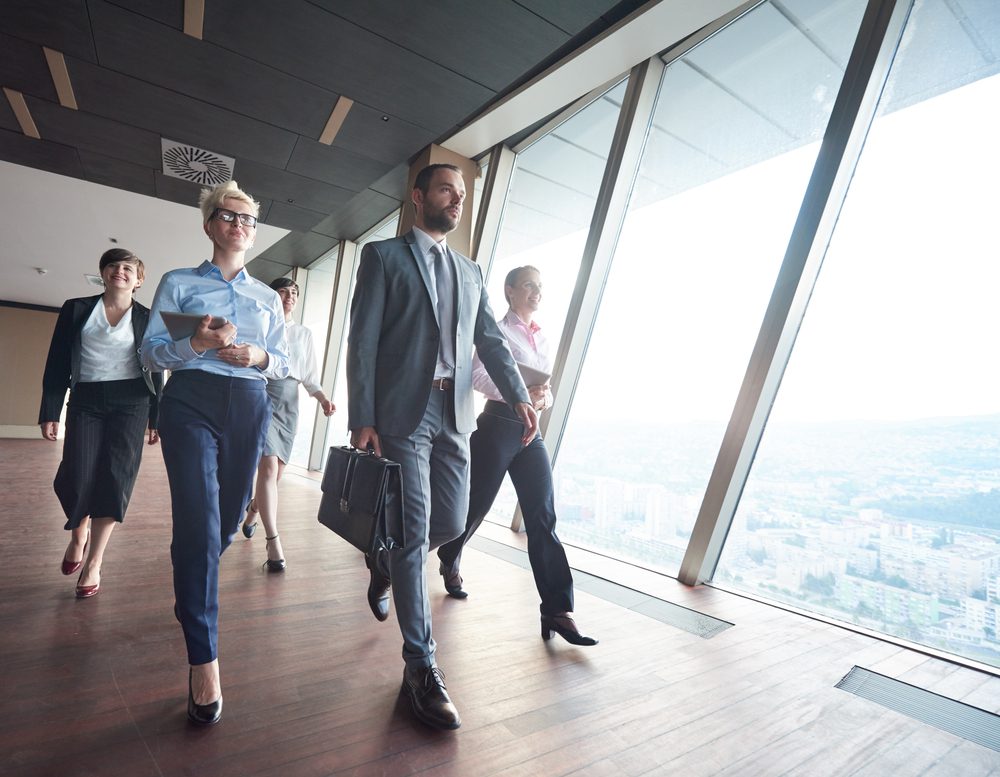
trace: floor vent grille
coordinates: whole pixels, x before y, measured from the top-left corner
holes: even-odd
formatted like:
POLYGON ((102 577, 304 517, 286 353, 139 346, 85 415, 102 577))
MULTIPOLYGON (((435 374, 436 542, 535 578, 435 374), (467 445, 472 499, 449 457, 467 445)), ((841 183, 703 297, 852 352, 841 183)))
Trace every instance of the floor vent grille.
POLYGON ((995 751, 1000 751, 1000 716, 990 712, 877 673, 856 666, 837 683, 836 687, 995 751))

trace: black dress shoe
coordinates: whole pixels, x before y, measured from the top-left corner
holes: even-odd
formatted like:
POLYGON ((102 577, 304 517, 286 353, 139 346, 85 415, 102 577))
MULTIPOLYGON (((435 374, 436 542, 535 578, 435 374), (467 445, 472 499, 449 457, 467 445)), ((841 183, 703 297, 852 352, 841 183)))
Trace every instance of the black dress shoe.
POLYGON ((553 631, 563 637, 566 641, 579 646, 592 646, 598 644, 598 640, 581 634, 573 618, 571 613, 564 613, 552 616, 541 615, 541 635, 543 640, 550 640, 553 631))
POLYGON ((458 599, 464 599, 468 597, 468 593, 462 589, 463 581, 461 576, 457 571, 451 572, 447 571, 443 564, 439 568, 439 573, 443 576, 445 588, 449 596, 458 599))
POLYGON ((416 717, 424 723, 435 728, 451 730, 458 729, 461 724, 459 715, 447 692, 444 673, 436 666, 405 668, 401 690, 409 699, 416 717))
POLYGON ((222 699, 221 695, 217 700, 209 704, 203 705, 196 704, 193 697, 192 680, 193 670, 189 670, 189 691, 187 711, 187 716, 190 722, 196 725, 203 726, 215 725, 221 720, 222 708, 222 699))
POLYGON ((389 612, 391 579, 381 568, 385 560, 381 559, 372 560, 370 556, 366 554, 365 559, 370 572, 370 582, 367 592, 367 600, 376 619, 381 622, 387 620, 389 612))
POLYGON ((252 497, 247 505, 245 518, 242 525, 242 534, 248 539, 252 538, 257 528, 257 523, 256 519, 257 511, 254 507, 254 500, 252 497), (250 522, 251 513, 256 517, 252 524, 250 522))
MULTIPOLYGON (((263 563, 268 572, 274 573, 279 572, 283 572, 286 568, 286 561, 282 558, 275 560, 268 559, 263 563)), ((271 537, 266 537, 266 542, 268 543, 279 538, 277 534, 271 537)))

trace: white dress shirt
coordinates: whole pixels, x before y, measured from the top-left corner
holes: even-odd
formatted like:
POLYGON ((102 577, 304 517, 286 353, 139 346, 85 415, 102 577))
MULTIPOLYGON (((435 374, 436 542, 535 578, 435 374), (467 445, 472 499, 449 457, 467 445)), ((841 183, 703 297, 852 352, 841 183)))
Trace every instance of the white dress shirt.
POLYGON ((296 380, 303 385, 309 395, 313 395, 322 389, 311 331, 306 327, 293 321, 285 321, 285 332, 289 355, 289 368, 288 377, 296 380))
POLYGON ((116 326, 112 326, 108 320, 103 300, 99 300, 81 331, 81 341, 79 382, 94 382, 133 379, 141 376, 137 355, 138 348, 132 326, 132 307, 129 308, 116 326))
MULTIPOLYGON (((504 318, 498 321, 498 326, 505 336, 515 361, 550 374, 552 367, 548 340, 537 323, 526 324, 513 310, 509 310, 504 318)), ((473 364, 473 387, 488 398, 497 401, 504 401, 499 391, 476 354, 473 364)), ((553 397, 550 389, 546 389, 544 409, 552 406, 553 397)))

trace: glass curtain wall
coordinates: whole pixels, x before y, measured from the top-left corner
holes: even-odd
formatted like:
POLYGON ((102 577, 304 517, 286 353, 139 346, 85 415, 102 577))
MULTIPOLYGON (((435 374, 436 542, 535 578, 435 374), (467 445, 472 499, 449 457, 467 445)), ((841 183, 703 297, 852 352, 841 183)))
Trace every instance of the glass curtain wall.
POLYGON ((563 540, 676 576, 777 274, 864 9, 864 0, 784 0, 759 6, 666 67, 643 154, 567 424, 555 473, 560 532, 563 540))
MULTIPOLYGON (((503 318, 508 308, 504 294, 504 280, 509 270, 526 265, 537 267, 542 277, 543 293, 541 307, 534 320, 541 326, 548 340, 551 356, 555 357, 573 291, 627 82, 623 81, 594 101, 518 155, 505 206, 498 242, 489 270, 487 285, 491 306, 497 318, 503 318)), ((506 478, 488 519, 509 525, 516 505, 516 496, 510 478, 506 478)), ((477 393, 477 408, 482 406, 484 398, 477 393)))
POLYGON ((1000 210, 1000 4, 954 0, 923 0, 914 6, 785 374, 714 579, 724 584, 1000 667, 1000 370, 995 343, 1000 324, 997 214, 1000 210))
MULTIPOLYGON (((336 267, 339 251, 335 250, 307 270, 305 284, 299 283, 305 297, 301 305, 301 324, 310 330, 318 360, 317 369, 321 371, 323 354, 329 331, 329 321, 336 267)), ((315 421, 317 402, 299 384, 299 410, 298 425, 290 463, 308 468, 310 447, 315 421)))

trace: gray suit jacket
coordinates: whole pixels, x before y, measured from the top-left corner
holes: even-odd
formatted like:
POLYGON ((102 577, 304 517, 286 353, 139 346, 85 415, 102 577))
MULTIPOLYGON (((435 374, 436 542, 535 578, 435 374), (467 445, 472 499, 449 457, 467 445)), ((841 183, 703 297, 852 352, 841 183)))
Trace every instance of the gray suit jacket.
MULTIPOLYGON (((367 244, 363 249, 351 308, 347 358, 349 429, 373 426, 379 434, 406 437, 418 427, 426 408, 436 365, 440 335, 429 275, 412 231, 398 238, 367 244)), ((456 328, 455 419, 458 432, 471 433, 475 428, 472 380, 472 360, 474 348, 507 403, 531 402, 506 341, 492 314, 479 265, 449 248, 457 290, 455 313, 456 328)))

